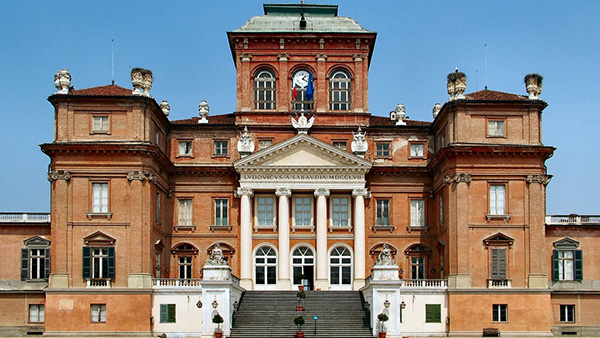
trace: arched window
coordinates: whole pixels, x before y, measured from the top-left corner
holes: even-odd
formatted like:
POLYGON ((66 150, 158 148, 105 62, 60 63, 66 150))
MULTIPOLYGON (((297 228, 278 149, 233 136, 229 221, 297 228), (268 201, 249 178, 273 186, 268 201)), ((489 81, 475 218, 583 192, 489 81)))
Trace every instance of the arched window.
POLYGON ((262 69, 264 70, 259 70, 256 74, 254 82, 254 89, 255 95, 254 99, 255 103, 255 109, 264 109, 271 110, 276 108, 276 80, 274 74, 270 70, 262 69))
POLYGON ((342 246, 339 246, 334 248, 331 252, 330 257, 330 285, 347 285, 351 284, 352 280, 352 257, 350 251, 346 248, 342 246))
POLYGON ((410 270, 410 279, 425 279, 427 275, 426 268, 426 258, 431 252, 431 250, 421 244, 416 244, 408 248, 405 252, 409 259, 411 269, 410 270))
POLYGON ((171 252, 177 257, 178 271, 178 279, 189 279, 193 278, 193 257, 197 255, 198 251, 195 247, 190 244, 186 243, 182 243, 175 247, 171 252))
POLYGON ((312 111, 313 107, 313 98, 315 90, 313 81, 313 77, 312 73, 305 69, 298 69, 292 76, 292 82, 291 86, 292 90, 291 95, 292 96, 293 108, 294 111, 312 111))
POLYGON ((260 284, 264 285, 271 284, 276 284, 276 280, 277 256, 275 250, 271 247, 266 245, 260 247, 256 250, 255 259, 256 284, 260 284))
POLYGON ((351 110, 350 97, 351 83, 351 79, 348 73, 342 70, 335 70, 331 75, 329 81, 329 101, 331 110, 351 110))
POLYGON ((314 275, 314 254, 311 248, 307 246, 299 246, 293 251, 292 256, 293 277, 294 285, 300 285, 303 279, 309 280, 309 285, 312 284, 313 279, 314 275))

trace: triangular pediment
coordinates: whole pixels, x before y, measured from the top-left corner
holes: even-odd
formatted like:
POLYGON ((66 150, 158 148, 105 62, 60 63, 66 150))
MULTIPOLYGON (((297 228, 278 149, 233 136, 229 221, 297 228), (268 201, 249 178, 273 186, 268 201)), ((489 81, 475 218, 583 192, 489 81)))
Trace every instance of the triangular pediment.
POLYGON ((577 249, 579 245, 579 242, 574 240, 570 238, 564 238, 557 241, 553 242, 553 246, 558 249, 560 248, 571 249, 577 249))
POLYGON ((331 145, 306 134, 299 134, 299 135, 261 150, 235 162, 234 167, 239 171, 245 168, 258 168, 262 167, 266 169, 282 168, 348 168, 363 169, 365 173, 371 166, 370 162, 349 152, 339 149, 331 145))
POLYGON ((116 240, 100 231, 98 231, 84 238, 83 239, 85 244, 90 246, 99 245, 112 245, 114 244, 116 240))
POLYGON ((38 246, 45 247, 50 245, 50 241, 42 237, 38 236, 35 236, 28 239, 24 240, 24 245, 27 247, 38 246))
POLYGON ((514 243, 514 239, 504 234, 499 232, 483 240, 484 244, 487 246, 497 245, 506 246, 510 246, 514 243))

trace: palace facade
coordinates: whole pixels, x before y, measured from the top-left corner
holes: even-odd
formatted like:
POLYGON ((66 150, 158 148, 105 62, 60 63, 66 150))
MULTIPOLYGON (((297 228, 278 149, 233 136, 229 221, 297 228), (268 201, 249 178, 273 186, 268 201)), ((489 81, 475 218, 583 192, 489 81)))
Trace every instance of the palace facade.
POLYGON ((0 324, 7 332, 73 336, 112 334, 146 336, 163 332, 186 332, 190 335, 212 337, 209 304, 226 316, 225 330, 244 290, 296 290, 301 283, 311 290, 361 290, 376 314, 383 310, 383 299, 392 301, 388 336, 481 335, 483 328, 497 328, 504 335, 597 335, 600 331, 600 273, 594 240, 600 233, 600 217, 545 216, 546 185, 551 181, 544 164, 556 149, 542 144, 542 113, 547 104, 540 99, 541 77, 534 73, 526 76, 526 95, 486 90, 466 94, 466 76, 458 71, 448 74, 448 101, 434 106, 432 121, 409 120, 401 103, 383 117, 369 111, 368 76, 376 35, 350 18, 337 15, 337 5, 264 5, 264 15, 253 17, 240 28, 227 33, 236 70, 236 112, 214 115, 206 101, 200 102, 198 115, 184 120, 169 120, 170 106, 151 97, 152 71, 139 68, 132 69, 132 89, 114 85, 75 90, 67 69, 55 75, 56 92, 48 98, 56 114, 54 140, 40 146, 50 160, 51 218, 39 214, 34 220, 4 214, 0 231, 6 245, 1 261, 0 324), (207 277, 206 263, 216 246, 221 250, 233 276, 220 280, 207 277), (386 244, 397 267, 385 281, 374 281, 370 271, 386 244))

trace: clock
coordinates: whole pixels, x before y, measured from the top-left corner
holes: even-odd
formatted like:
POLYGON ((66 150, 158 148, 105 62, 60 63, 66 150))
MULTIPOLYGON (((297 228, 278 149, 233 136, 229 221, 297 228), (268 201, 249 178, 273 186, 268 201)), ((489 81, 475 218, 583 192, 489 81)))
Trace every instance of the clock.
POLYGON ((308 71, 303 70, 299 70, 301 71, 296 72, 293 77, 293 85, 300 88, 305 88, 308 84, 309 79, 309 75, 308 71))

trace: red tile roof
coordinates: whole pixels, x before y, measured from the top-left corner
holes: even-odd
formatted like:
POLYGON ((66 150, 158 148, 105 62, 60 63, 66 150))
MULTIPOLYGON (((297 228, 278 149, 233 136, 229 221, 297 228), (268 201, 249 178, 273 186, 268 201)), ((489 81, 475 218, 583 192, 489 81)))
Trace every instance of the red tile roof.
MULTIPOLYGON (((232 113, 228 114, 218 115, 208 115, 208 125, 235 125, 235 115, 232 113)), ((177 120, 170 121, 173 125, 199 125, 198 121, 200 120, 200 117, 193 117, 189 119, 177 120)))
POLYGON ((77 89, 71 88, 69 91, 69 95, 86 96, 132 96, 132 89, 125 88, 117 85, 107 85, 103 86, 81 89, 77 89))
MULTIPOLYGON (((369 119, 370 119, 369 124, 370 127, 394 127, 397 121, 393 121, 388 117, 371 115, 369 119)), ((427 127, 432 126, 430 122, 411 120, 405 120, 406 126, 411 127, 427 127)))
POLYGON ((529 100, 527 96, 508 93, 490 90, 481 90, 473 93, 465 94, 466 100, 490 101, 524 101, 529 100))

